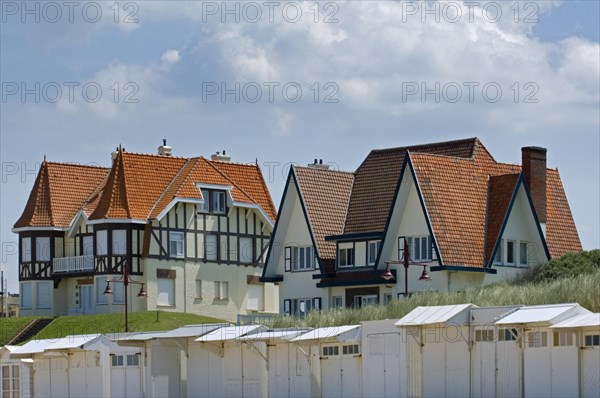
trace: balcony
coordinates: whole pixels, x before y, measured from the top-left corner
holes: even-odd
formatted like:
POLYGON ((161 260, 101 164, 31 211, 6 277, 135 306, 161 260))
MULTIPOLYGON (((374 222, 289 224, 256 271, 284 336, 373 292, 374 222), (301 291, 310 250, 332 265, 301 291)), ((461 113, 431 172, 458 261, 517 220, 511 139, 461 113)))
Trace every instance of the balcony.
POLYGON ((83 256, 53 258, 53 264, 52 271, 54 274, 61 273, 69 273, 90 272, 94 271, 94 255, 85 255, 83 256))

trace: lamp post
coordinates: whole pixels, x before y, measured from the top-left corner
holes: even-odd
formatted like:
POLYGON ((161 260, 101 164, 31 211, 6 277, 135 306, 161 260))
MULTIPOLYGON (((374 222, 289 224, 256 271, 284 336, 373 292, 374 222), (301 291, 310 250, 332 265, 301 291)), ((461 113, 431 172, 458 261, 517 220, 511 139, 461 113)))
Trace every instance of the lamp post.
POLYGON ((128 262, 124 260, 122 267, 122 276, 118 279, 107 279, 107 285, 103 294, 110 296, 114 293, 113 292, 110 285, 111 282, 122 282, 124 287, 124 292, 125 300, 124 298, 125 312, 125 333, 129 332, 128 327, 128 286, 130 283, 133 284, 141 285, 140 291, 136 296, 142 298, 147 298, 147 294, 144 288, 144 283, 136 281, 130 279, 129 274, 129 269, 128 262))
POLYGON ((423 266, 423 271, 418 280, 429 282, 427 281, 431 281, 431 277, 427 271, 427 264, 415 262, 410 259, 410 254, 407 239, 404 239, 404 247, 402 259, 396 260, 390 260, 385 262, 386 268, 384 272, 381 277, 385 280, 388 281, 394 278, 394 276, 390 268, 390 264, 403 264, 404 268, 404 273, 405 297, 409 296, 408 295, 408 270, 410 265, 416 265, 423 266))

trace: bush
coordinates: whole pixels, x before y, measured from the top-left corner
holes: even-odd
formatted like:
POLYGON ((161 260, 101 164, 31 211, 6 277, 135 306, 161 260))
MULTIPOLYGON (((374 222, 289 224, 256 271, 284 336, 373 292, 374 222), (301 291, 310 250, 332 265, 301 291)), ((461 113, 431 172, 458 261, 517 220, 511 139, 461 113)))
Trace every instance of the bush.
POLYGON ((549 262, 546 266, 542 267, 536 279, 541 280, 554 280, 562 278, 572 278, 581 275, 591 274, 600 268, 600 250, 596 249, 596 250, 568 253, 558 259, 555 259, 549 262))

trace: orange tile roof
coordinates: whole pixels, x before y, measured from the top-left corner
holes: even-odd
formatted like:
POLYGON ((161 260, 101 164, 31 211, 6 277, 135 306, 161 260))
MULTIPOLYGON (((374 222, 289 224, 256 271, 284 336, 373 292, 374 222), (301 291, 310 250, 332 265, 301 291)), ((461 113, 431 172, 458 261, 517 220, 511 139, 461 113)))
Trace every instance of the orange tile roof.
POLYGON ((90 196, 105 179, 109 172, 109 168, 44 161, 41 167, 22 215, 14 225, 15 228, 30 227, 57 227, 64 228, 68 227, 79 210, 90 196))
POLYGON ((344 222, 352 188, 354 177, 353 173, 306 167, 293 166, 293 170, 296 176, 313 232, 321 259, 336 259, 336 243, 332 241, 325 241, 325 236, 332 235, 338 235, 343 232, 344 222))
POLYGON ((460 140, 395 148, 372 150, 355 172, 355 181, 351 196, 344 233, 371 232, 380 232, 384 230, 391 204, 404 160, 406 151, 423 152, 467 158, 471 157, 479 141, 476 137, 460 140))
MULTIPOLYGON (((514 190, 514 176, 508 176, 497 179, 492 177, 507 174, 521 173, 521 166, 499 163, 495 161, 480 143, 472 159, 417 153, 410 154, 434 233, 438 241, 444 265, 453 265, 479 267, 484 265, 484 254, 487 232, 494 233, 489 227, 486 232, 486 216, 488 212, 488 178, 492 178, 494 191, 501 185, 511 192, 505 195, 511 195, 514 190)), ((559 256, 567 252, 582 250, 576 229, 557 170, 548 169, 547 196, 548 219, 546 240, 552 256, 559 256)), ((502 209, 491 210, 494 224, 503 218, 502 209)), ((493 201, 503 207, 507 197, 497 192, 493 201)), ((488 258, 491 253, 485 253, 488 258)))
POLYGON ((497 176, 491 176, 489 180, 488 189, 487 214, 486 225, 485 253, 484 264, 489 264, 494 248, 496 242, 509 207, 510 201, 515 190, 519 174, 505 174, 497 176))
POLYGON ((232 186, 231 193, 235 201, 260 205, 272 221, 276 215, 272 200, 258 166, 229 162, 211 161, 204 158, 184 158, 167 156, 131 153, 119 150, 105 188, 90 219, 132 219, 145 220, 156 217, 176 198, 201 199, 201 193, 195 184, 202 183, 232 186))

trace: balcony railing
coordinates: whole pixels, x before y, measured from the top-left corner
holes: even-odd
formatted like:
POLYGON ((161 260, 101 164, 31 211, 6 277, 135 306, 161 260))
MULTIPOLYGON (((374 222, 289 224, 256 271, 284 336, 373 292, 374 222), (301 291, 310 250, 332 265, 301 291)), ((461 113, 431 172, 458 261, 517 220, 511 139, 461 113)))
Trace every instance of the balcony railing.
POLYGON ((94 255, 86 255, 82 256, 53 258, 53 265, 52 269, 53 273, 64 273, 81 272, 85 272, 94 271, 94 255))

